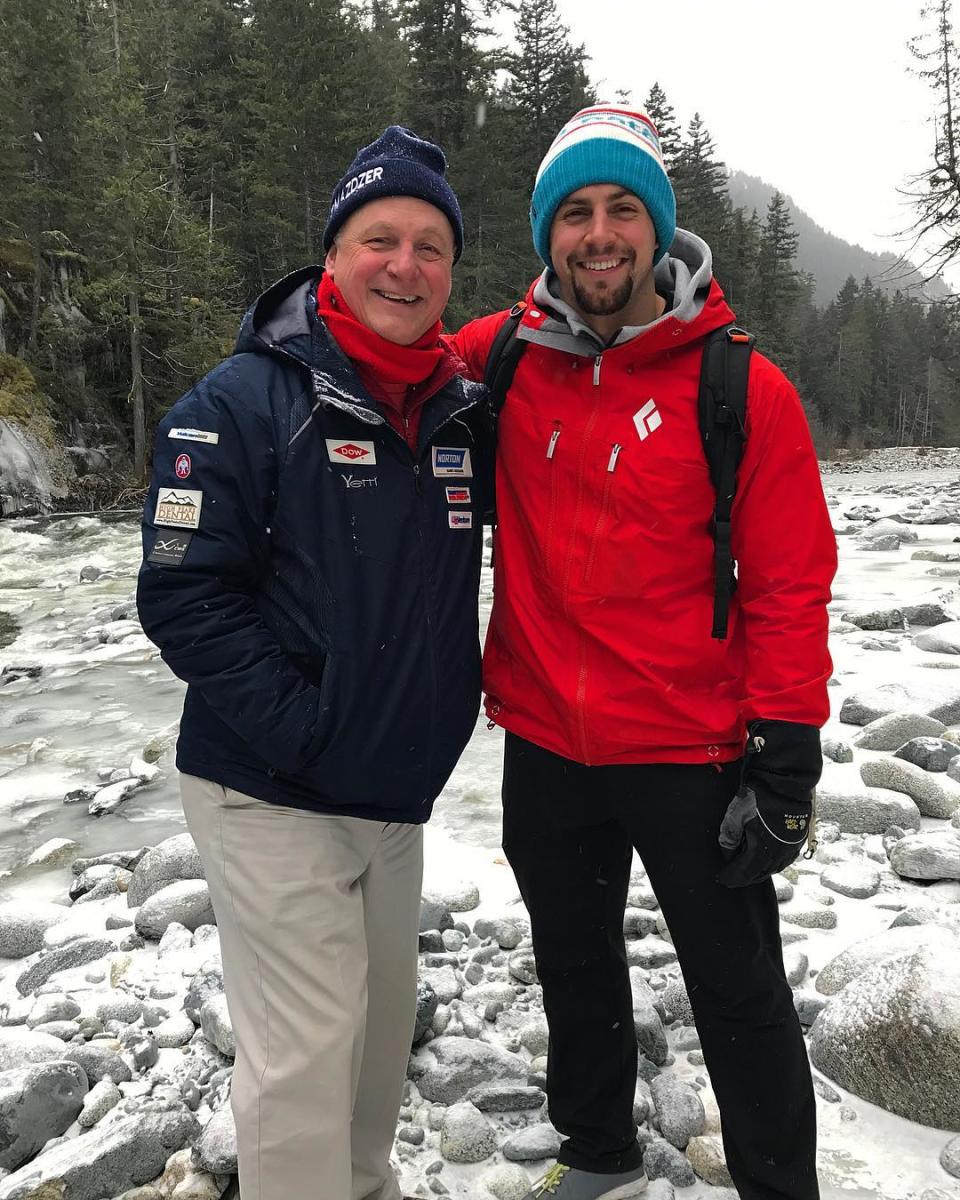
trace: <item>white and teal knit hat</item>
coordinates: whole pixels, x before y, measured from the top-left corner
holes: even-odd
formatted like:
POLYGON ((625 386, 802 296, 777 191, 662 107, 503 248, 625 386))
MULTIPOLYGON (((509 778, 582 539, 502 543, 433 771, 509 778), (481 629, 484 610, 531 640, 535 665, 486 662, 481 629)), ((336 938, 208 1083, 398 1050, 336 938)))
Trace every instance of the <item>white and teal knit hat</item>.
POLYGON ((643 111, 602 105, 582 109, 560 130, 539 166, 530 208, 530 217, 535 247, 544 264, 550 265, 550 230, 556 210, 565 197, 585 186, 607 183, 618 184, 630 190, 643 202, 653 222, 657 238, 656 262, 666 254, 675 235, 676 223, 675 196, 665 168, 658 134, 652 121, 643 111))

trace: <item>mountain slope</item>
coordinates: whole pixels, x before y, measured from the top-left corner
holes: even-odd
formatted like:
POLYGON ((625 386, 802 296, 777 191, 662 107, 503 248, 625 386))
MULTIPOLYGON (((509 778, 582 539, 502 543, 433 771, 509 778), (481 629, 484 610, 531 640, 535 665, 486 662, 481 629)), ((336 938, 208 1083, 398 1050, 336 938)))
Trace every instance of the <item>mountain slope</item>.
MULTIPOLYGON (((848 277, 852 275, 858 282, 868 275, 877 286, 892 293, 898 289, 935 299, 950 295, 950 290, 939 278, 919 289, 921 278, 920 273, 899 264, 897 254, 877 254, 830 234, 812 220, 789 196, 785 197, 798 237, 797 261, 801 270, 811 273, 816 279, 815 302, 823 307, 832 300, 848 277)), ((733 206, 746 208, 748 214, 755 208, 762 221, 775 187, 760 179, 735 170, 729 177, 728 188, 733 206)))

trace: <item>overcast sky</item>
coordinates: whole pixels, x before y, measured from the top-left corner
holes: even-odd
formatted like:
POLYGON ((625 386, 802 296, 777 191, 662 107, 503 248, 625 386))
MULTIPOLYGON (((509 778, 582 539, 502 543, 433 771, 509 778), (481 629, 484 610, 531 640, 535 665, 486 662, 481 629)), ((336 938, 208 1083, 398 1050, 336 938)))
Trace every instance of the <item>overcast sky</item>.
MULTIPOLYGON (((936 101, 926 82, 912 76, 908 39, 922 30, 919 0, 734 0, 658 0, 557 0, 574 42, 583 42, 591 58, 589 68, 604 100, 614 100, 617 88, 627 88, 641 105, 654 81, 659 81, 683 126, 699 110, 726 166, 756 175, 785 192, 821 226, 844 239, 878 251, 899 251, 906 243, 894 236, 912 223, 911 210, 897 191, 930 162, 933 131, 927 122, 936 101)), ((955 269, 950 282, 960 288, 960 269, 955 269)))

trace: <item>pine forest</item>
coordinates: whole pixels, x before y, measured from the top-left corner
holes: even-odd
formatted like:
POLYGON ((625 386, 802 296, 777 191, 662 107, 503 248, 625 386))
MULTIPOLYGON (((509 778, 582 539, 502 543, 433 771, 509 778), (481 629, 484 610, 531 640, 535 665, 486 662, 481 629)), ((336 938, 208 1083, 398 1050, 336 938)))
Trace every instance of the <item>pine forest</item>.
MULTIPOLYGON (((581 106, 602 100, 641 103, 657 122, 678 200, 678 223, 709 241, 715 272, 742 324, 756 333, 760 347, 786 370, 800 390, 819 448, 960 444, 960 311, 956 304, 850 277, 826 308, 813 303, 814 280, 796 267, 797 235, 779 192, 761 213, 733 207, 706 113, 677 118, 683 96, 667 97, 656 82, 656 59, 638 60, 635 94, 597 94, 585 49, 572 41, 552 0, 411 0, 0 0, 0 417, 26 422, 38 438, 70 441, 92 426, 108 430, 127 481, 143 479, 156 420, 197 378, 230 351, 240 315, 258 291, 294 268, 317 260, 332 188, 355 152, 395 122, 443 145, 464 213, 466 239, 446 326, 513 304, 540 268, 531 244, 527 207, 537 164, 562 123, 581 106)), ((956 235, 958 191, 953 125, 947 125, 947 164, 916 184, 931 229, 956 235)), ((938 70, 955 65, 956 43, 939 38, 935 19, 914 48, 938 104, 938 70)))

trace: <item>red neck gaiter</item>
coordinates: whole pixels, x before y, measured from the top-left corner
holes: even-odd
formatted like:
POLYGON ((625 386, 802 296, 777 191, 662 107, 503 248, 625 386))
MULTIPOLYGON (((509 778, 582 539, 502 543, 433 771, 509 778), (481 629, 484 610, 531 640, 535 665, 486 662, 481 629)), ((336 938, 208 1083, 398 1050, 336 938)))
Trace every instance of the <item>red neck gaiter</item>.
POLYGON ((352 312, 330 275, 325 273, 321 278, 317 291, 317 311, 333 338, 350 359, 368 368, 378 378, 386 383, 418 384, 429 378, 446 355, 439 340, 443 325, 439 320, 411 345, 402 345, 389 341, 359 321, 352 312))

